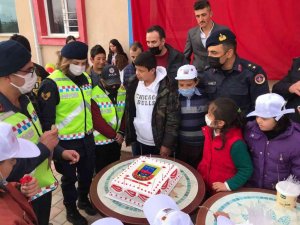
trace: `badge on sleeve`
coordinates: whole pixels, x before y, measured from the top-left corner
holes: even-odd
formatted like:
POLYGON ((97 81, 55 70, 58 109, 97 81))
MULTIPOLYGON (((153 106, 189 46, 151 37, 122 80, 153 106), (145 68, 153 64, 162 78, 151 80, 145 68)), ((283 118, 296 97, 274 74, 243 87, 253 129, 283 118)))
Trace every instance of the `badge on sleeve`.
POLYGON ((51 94, 51 92, 47 92, 47 93, 42 92, 41 95, 42 98, 46 101, 50 98, 51 94))
POLYGON ((260 84, 259 85, 264 83, 266 79, 264 75, 262 74, 257 74, 256 76, 255 74, 254 80, 256 84, 260 84))

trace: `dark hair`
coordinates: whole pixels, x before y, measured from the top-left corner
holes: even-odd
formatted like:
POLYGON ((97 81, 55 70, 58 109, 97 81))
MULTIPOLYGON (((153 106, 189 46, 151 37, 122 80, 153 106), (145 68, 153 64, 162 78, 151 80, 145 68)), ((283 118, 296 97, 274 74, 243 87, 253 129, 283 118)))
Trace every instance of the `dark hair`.
POLYGON ((148 28, 146 33, 150 33, 155 31, 158 32, 158 33, 160 37, 160 39, 165 38, 166 38, 166 35, 164 30, 161 26, 157 25, 153 25, 155 26, 150 26, 152 27, 148 28))
POLYGON ((228 51, 229 49, 233 49, 235 54, 236 52, 237 44, 236 40, 227 40, 222 43, 222 44, 224 48, 225 51, 228 51))
POLYGON ((141 49, 142 53, 144 51, 143 48, 142 44, 139 42, 135 42, 131 44, 130 49, 131 50, 135 52, 136 51, 139 49, 141 49))
POLYGON ((229 98, 225 98, 221 97, 216 99, 209 104, 212 109, 211 113, 215 116, 215 121, 221 120, 225 122, 224 126, 220 129, 220 134, 222 141, 222 146, 219 148, 215 148, 218 150, 222 150, 225 145, 226 139, 226 135, 230 128, 236 127, 237 128, 243 128, 244 123, 242 118, 241 113, 239 108, 233 100, 229 98))
POLYGON ((117 54, 115 60, 115 64, 119 71, 122 71, 128 64, 128 60, 125 55, 121 54, 117 54))
POLYGON ((69 44, 67 43, 71 40, 76 41, 76 38, 74 36, 70 35, 68 36, 67 36, 65 40, 65 44, 69 44))
POLYGON ((275 133, 280 133, 285 131, 291 124, 291 122, 287 115, 283 115, 277 122, 276 120, 276 124, 274 128, 273 127, 273 131, 277 132, 275 133))
MULTIPOLYGON (((113 39, 108 43, 110 43, 115 46, 116 46, 117 54, 120 54, 125 53, 122 46, 118 40, 117 39, 113 39)), ((109 53, 112 53, 110 49, 109 47, 109 53)))
POLYGON ((198 10, 206 8, 208 8, 210 11, 211 7, 209 1, 205 0, 200 0, 195 2, 193 7, 195 11, 198 10))
POLYGON ((149 51, 145 51, 138 55, 136 59, 135 60, 135 65, 137 66, 141 66, 145 67, 149 70, 150 70, 157 67, 157 63, 155 55, 154 55, 149 51))
POLYGON ((26 48, 29 52, 31 52, 31 48, 30 43, 26 37, 22 35, 17 34, 13 34, 10 38, 10 40, 12 40, 16 41, 26 48))
POLYGON ((102 46, 97 44, 98 45, 96 45, 93 47, 92 48, 90 51, 90 54, 93 59, 96 55, 101 54, 105 54, 106 56, 106 52, 102 46))

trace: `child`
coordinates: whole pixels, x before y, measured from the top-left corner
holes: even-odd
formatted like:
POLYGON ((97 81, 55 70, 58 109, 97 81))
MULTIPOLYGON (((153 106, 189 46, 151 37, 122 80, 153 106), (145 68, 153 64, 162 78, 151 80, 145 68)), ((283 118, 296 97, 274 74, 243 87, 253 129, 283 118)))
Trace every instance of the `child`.
POLYGON ((241 120, 240 110, 232 100, 227 98, 218 98, 209 105, 208 112, 205 117, 207 125, 202 128, 205 139, 204 145, 203 158, 198 166, 198 170, 202 176, 209 192, 211 193, 215 192, 236 190, 237 189, 245 184, 252 174, 253 169, 251 159, 247 149, 247 147, 243 140, 241 128, 242 123, 241 120))
POLYGON ((249 147, 253 162, 254 168, 254 172, 248 184, 252 187, 270 189, 274 189, 277 182, 286 179, 291 174, 295 175, 299 180, 300 176, 300 125, 289 120, 285 114, 290 113, 294 113, 294 109, 285 109, 285 99, 276 93, 270 93, 259 96, 256 101, 255 111, 254 111, 247 115, 248 117, 253 116, 257 116, 255 121, 248 122, 245 132, 245 139, 249 147))
POLYGON ((201 94, 200 90, 196 87, 198 83, 197 75, 197 71, 194 65, 184 65, 179 68, 175 79, 178 80, 178 84, 179 98, 181 106, 181 114, 179 134, 179 159, 183 161, 196 168, 202 157, 203 149, 204 137, 201 129, 205 124, 205 115, 207 112, 208 100, 205 95, 201 94))

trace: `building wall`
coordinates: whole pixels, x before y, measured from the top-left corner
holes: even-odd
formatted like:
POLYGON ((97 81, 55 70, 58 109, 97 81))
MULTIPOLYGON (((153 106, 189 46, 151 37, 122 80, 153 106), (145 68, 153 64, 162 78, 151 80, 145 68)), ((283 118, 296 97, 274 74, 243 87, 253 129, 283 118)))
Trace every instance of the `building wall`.
MULTIPOLYGON (((127 53, 129 49, 128 7, 128 0, 112 0, 108 1, 100 0, 85 0, 86 17, 86 21, 88 41, 89 48, 93 47, 96 43, 102 45, 108 53, 109 41, 114 38, 118 39, 127 53)), ((30 42, 32 50, 32 60, 37 63, 37 50, 34 43, 34 32, 31 19, 29 0, 15 0, 17 20, 18 18, 19 33, 27 37, 30 42)), ((42 63, 43 67, 47 63, 57 63, 57 53, 61 48, 63 46, 50 46, 42 45, 37 47, 41 49, 42 63)), ((0 33, 0 41, 9 39, 12 34, 5 35, 0 33)))

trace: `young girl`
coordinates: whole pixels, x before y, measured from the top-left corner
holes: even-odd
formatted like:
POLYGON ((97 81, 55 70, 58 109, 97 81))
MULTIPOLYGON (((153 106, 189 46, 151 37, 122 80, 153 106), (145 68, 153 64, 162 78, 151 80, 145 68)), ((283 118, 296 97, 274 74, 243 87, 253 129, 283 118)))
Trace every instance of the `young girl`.
POLYGON ((274 93, 270 93, 259 96, 256 101, 255 111, 252 112, 246 116, 257 116, 255 121, 248 122, 245 132, 245 139, 249 147, 253 162, 254 167, 254 171, 252 176, 248 183, 252 187, 271 189, 275 189, 276 182, 286 179, 291 174, 295 175, 299 180, 300 176, 300 125, 289 120, 285 114, 290 113, 294 113, 294 109, 286 109, 284 108, 286 101, 279 95, 274 93))
POLYGON ((179 68, 177 72, 176 80, 178 80, 178 84, 179 98, 181 106, 180 122, 179 137, 179 159, 183 161, 196 168, 202 157, 203 150, 204 138, 202 131, 202 127, 205 126, 205 114, 207 113, 208 103, 208 98, 196 87, 198 83, 197 75, 197 71, 194 65, 184 65, 179 68))
POLYGON ((230 99, 226 98, 218 98, 209 105, 208 112, 205 117, 207 125, 202 129, 205 138, 203 155, 203 159, 198 166, 198 170, 204 179, 208 192, 210 193, 235 190, 244 185, 252 174, 253 169, 251 160, 246 145, 243 140, 241 127, 242 125, 239 107, 230 99))

